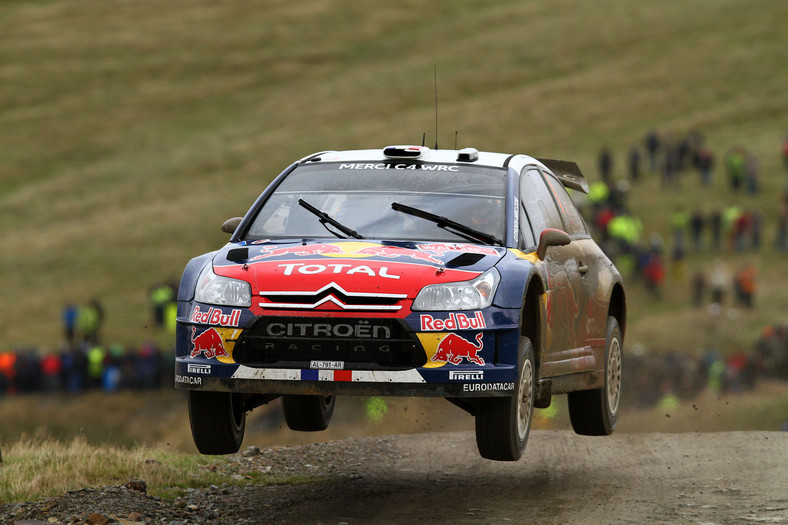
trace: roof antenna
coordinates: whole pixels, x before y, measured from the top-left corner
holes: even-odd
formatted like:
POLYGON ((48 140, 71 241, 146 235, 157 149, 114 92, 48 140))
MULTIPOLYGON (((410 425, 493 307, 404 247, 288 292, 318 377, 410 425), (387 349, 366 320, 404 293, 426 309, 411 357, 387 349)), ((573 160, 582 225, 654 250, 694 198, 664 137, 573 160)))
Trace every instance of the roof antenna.
POLYGON ((423 134, 421 146, 423 147, 425 146, 426 132, 423 132, 423 134))
POLYGON ((459 130, 455 130, 455 140, 454 149, 457 150, 458 131, 459 130))
POLYGON ((437 83, 437 66, 438 65, 434 64, 434 85, 435 107, 435 149, 438 150, 438 106, 437 83))

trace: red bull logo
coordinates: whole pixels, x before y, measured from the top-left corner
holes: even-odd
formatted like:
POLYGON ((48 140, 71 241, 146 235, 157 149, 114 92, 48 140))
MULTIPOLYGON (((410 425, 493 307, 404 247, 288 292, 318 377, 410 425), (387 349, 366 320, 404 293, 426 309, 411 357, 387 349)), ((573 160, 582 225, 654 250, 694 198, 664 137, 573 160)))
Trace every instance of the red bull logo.
POLYGON ((251 258, 250 262, 263 259, 290 255, 294 255, 303 257, 319 255, 340 255, 344 253, 340 246, 335 244, 311 244, 313 245, 283 247, 279 248, 273 247, 266 247, 261 254, 251 258))
POLYGON ((442 265, 443 263, 440 259, 436 259, 429 253, 425 251, 411 249, 393 246, 389 246, 370 244, 369 247, 360 249, 355 253, 367 256, 372 256, 388 258, 407 257, 417 260, 423 261, 432 264, 442 265))
POLYGON ((238 327, 242 310, 232 310, 230 314, 224 314, 220 308, 210 307, 207 312, 201 310, 199 305, 195 307, 189 320, 193 323, 217 325, 221 326, 238 327))
POLYGON ((480 332, 475 336, 476 344, 470 342, 457 334, 451 333, 441 340, 435 354, 432 358, 432 361, 440 361, 450 363, 456 365, 460 364, 464 358, 469 362, 481 365, 485 364, 485 360, 477 354, 483 347, 482 338, 484 334, 480 332))
POLYGON ((202 355, 206 358, 223 357, 229 357, 228 353, 225 349, 223 343, 222 338, 215 328, 210 328, 201 333, 198 337, 196 334, 196 328, 192 326, 192 335, 191 339, 194 346, 190 354, 191 359, 202 355))
POLYGON ((442 261, 436 258, 429 251, 382 245, 374 243, 349 241, 349 242, 291 246, 285 247, 266 247, 262 253, 250 259, 250 262, 269 258, 293 255, 301 257, 321 256, 330 257, 357 258, 373 257, 390 258, 406 257, 431 264, 442 265, 442 261))
POLYGON ((494 248, 465 244, 431 243, 433 244, 422 244, 418 245, 418 249, 437 255, 441 256, 447 253, 467 253, 496 256, 500 254, 494 248))
POLYGON ((460 330, 476 330, 486 328, 486 323, 481 311, 477 311, 472 318, 463 313, 450 313, 447 319, 434 318, 432 315, 426 314, 420 315, 420 323, 421 331, 437 331, 460 330))

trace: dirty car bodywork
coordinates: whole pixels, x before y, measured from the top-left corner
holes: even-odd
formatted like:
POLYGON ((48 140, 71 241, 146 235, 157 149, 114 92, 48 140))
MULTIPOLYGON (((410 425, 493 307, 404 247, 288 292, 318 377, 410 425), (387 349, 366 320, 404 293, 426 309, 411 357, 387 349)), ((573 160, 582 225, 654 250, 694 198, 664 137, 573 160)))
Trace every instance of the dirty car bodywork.
POLYGON ((386 149, 319 153, 297 161, 276 178, 242 219, 229 221, 232 236, 227 246, 191 260, 184 271, 178 295, 175 386, 197 394, 189 400, 192 429, 199 449, 212 453, 233 452, 242 440, 244 412, 281 395, 291 429, 318 430, 327 426, 335 395, 443 396, 476 416, 480 453, 492 459, 517 459, 525 446, 533 407, 547 407, 553 394, 579 392, 572 419, 605 419, 598 432, 588 432, 588 422, 574 425, 579 433, 611 433, 617 417, 625 311, 624 287, 619 273, 591 238, 565 188, 587 189, 575 164, 470 150, 436 150, 415 146, 393 146, 386 149), (231 423, 231 439, 206 428, 209 415, 231 423), (503 428, 509 439, 491 437, 503 428), (601 401, 587 401, 598 392, 601 401))

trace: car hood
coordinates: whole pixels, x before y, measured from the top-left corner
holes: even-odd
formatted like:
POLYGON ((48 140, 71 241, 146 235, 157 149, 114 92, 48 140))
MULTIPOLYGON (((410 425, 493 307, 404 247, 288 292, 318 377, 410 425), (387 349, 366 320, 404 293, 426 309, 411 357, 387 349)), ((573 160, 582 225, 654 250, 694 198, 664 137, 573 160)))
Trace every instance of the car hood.
POLYGON ((424 285, 435 283, 471 280, 494 265, 507 253, 505 248, 459 243, 422 243, 351 241, 311 241, 286 243, 265 241, 255 241, 229 244, 215 254, 213 261, 215 273, 250 282, 253 296, 260 296, 273 304, 292 305, 298 302, 311 304, 323 301, 320 306, 353 303, 360 307, 371 296, 377 297, 378 302, 413 299, 424 285))

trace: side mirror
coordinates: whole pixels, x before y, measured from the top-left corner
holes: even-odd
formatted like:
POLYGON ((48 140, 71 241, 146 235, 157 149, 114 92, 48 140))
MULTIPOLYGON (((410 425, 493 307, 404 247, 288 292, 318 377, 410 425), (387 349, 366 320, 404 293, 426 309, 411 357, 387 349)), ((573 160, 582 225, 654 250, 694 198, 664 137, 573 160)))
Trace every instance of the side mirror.
POLYGON ((561 246, 568 245, 571 241, 569 235, 565 232, 561 230, 548 228, 541 232, 539 244, 537 250, 537 255, 540 260, 544 260, 549 247, 556 246, 561 246))
POLYGON ((223 232, 233 234, 241 222, 243 218, 241 217, 235 217, 229 219, 224 222, 221 228, 223 232))

